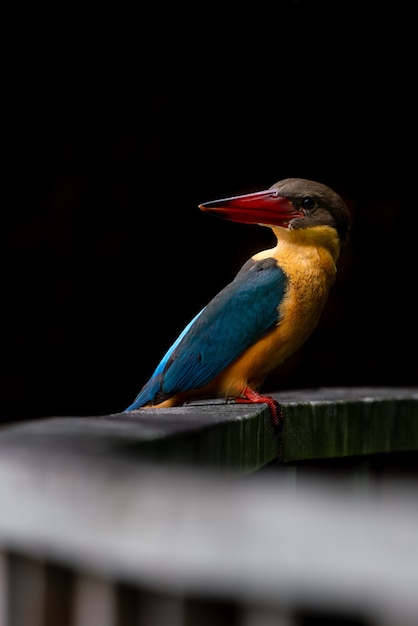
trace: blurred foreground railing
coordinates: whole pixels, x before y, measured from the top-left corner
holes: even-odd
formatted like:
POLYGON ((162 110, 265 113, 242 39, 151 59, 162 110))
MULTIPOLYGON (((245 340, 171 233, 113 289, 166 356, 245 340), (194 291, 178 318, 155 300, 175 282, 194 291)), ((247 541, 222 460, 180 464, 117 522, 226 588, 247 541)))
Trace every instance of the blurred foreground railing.
POLYGON ((286 413, 281 434, 273 438, 266 407, 205 402, 175 409, 83 418, 61 417, 9 425, 0 429, 0 626, 207 626, 307 626, 330 625, 410 626, 418 624, 418 389, 362 389, 307 390, 276 394, 286 413))

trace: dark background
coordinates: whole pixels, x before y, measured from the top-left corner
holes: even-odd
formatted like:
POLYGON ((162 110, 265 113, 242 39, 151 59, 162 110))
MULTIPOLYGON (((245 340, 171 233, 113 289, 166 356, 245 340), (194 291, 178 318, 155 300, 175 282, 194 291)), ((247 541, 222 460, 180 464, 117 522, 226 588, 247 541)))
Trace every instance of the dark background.
POLYGON ((404 15, 402 5, 284 0, 252 3, 210 1, 86 7, 73 5, 27 9, 7 20, 8 49, 3 80, 4 178, 2 210, 2 362, 0 419, 4 421, 55 415, 96 415, 120 411, 130 404, 166 350, 190 318, 230 280, 249 255, 273 244, 269 231, 260 227, 228 223, 201 213, 196 206, 203 201, 265 188, 287 176, 313 178, 333 187, 349 202, 354 221, 351 245, 341 255, 337 281, 317 330, 304 347, 268 378, 263 391, 319 386, 416 385, 418 381, 416 326, 416 180, 407 163, 414 160, 413 107, 409 38, 403 35, 412 16, 404 15))

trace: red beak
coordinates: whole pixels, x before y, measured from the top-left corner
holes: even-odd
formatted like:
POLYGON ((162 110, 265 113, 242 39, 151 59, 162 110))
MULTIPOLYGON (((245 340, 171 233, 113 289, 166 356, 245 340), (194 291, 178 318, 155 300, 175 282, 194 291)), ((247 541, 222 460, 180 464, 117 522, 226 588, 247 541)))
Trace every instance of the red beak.
POLYGON ((275 225, 284 227, 288 227, 290 221, 295 218, 304 217, 304 214, 295 209, 291 201, 282 196, 278 195, 276 191, 270 189, 268 190, 211 201, 199 205, 199 209, 224 218, 236 222, 266 225, 275 225))

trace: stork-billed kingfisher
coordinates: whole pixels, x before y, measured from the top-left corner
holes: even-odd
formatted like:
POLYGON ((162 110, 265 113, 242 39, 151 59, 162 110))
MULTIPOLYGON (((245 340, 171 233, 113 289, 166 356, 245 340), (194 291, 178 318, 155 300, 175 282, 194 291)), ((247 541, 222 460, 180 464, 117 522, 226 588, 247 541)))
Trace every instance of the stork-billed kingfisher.
POLYGON ((339 195, 323 183, 299 178, 287 178, 276 183, 267 190, 206 202, 198 206, 203 211, 233 221, 270 227, 277 240, 275 247, 257 253, 246 262, 232 281, 221 290, 188 324, 160 361, 151 377, 125 412, 147 407, 162 408, 177 406, 199 398, 220 397, 246 403, 268 403, 274 427, 280 423, 281 410, 275 399, 257 392, 268 373, 299 348, 315 329, 336 276, 336 265, 342 245, 348 242, 351 220, 347 206, 339 195))

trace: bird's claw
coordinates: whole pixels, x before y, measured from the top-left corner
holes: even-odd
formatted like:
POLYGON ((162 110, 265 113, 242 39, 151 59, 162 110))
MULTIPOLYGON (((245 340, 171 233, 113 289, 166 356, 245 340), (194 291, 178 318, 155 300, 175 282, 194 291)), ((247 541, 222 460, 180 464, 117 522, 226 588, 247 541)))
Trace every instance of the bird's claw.
POLYGON ((235 399, 236 403, 266 403, 270 410, 271 421, 274 433, 277 433, 282 422, 283 418, 283 412, 281 406, 275 399, 270 396, 261 395, 248 387, 243 392, 243 397, 239 397, 235 399))

